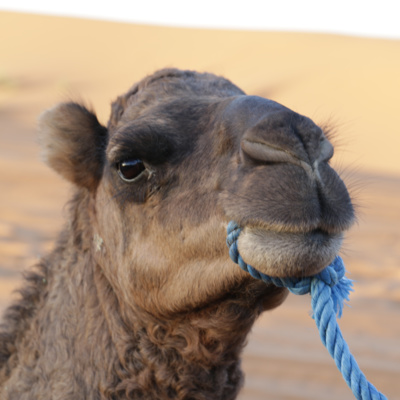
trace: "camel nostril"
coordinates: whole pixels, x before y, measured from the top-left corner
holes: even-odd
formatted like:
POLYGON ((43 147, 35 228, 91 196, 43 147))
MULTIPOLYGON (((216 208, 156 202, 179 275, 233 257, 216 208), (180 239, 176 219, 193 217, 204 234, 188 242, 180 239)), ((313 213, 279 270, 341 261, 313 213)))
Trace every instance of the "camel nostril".
POLYGON ((259 142, 251 141, 244 139, 241 143, 241 147, 243 151, 246 155, 252 159, 260 162, 271 163, 280 163, 284 162, 295 163, 296 157, 288 152, 272 146, 268 144, 259 142))

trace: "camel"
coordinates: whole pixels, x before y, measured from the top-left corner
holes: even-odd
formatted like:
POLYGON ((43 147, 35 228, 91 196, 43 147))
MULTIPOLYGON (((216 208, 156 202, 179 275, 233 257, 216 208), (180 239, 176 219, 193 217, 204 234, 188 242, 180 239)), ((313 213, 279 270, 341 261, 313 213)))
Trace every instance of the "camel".
POLYGON ((314 275, 330 263, 339 250, 344 232, 353 224, 354 212, 348 191, 339 176, 329 165, 334 150, 324 131, 311 120, 271 100, 248 95, 228 80, 208 73, 163 69, 145 78, 114 102, 107 127, 101 125, 93 111, 78 103, 62 103, 43 113, 39 121, 40 141, 46 163, 74 186, 74 192, 68 206, 68 218, 53 250, 26 276, 20 299, 5 312, 0 332, 0 398, 4 400, 45 399, 235 399, 243 383, 240 358, 247 336, 259 314, 280 305, 287 297, 287 290, 255 280, 230 261, 225 241, 227 223, 233 219, 243 228, 238 242, 240 253, 246 261, 264 273, 280 277, 314 275))

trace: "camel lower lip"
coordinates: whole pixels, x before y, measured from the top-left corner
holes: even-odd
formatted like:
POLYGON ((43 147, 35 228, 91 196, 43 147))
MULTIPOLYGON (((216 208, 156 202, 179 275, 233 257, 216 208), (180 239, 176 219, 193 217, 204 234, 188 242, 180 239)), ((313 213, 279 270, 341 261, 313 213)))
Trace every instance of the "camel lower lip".
POLYGON ((265 229, 253 227, 245 227, 239 237, 238 245, 239 251, 244 260, 258 270, 268 275, 278 277, 290 277, 309 276, 319 272, 328 265, 335 257, 338 253, 342 242, 342 234, 331 234, 319 229, 304 233, 282 232, 269 231, 265 229))

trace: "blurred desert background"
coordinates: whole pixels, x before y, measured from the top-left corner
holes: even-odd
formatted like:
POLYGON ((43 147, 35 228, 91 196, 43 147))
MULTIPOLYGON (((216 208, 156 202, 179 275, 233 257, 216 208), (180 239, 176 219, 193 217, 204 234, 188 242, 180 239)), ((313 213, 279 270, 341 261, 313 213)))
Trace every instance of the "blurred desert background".
MULTIPOLYGON (((95 109, 101 122, 107 123, 110 102, 141 78, 160 68, 173 67, 212 72, 226 77, 250 94, 268 97, 320 123, 328 122, 336 127, 334 164, 348 184, 357 206, 358 222, 347 235, 342 252, 350 279, 355 280, 355 291, 340 323, 343 334, 367 378, 391 400, 400 398, 400 41, 319 34, 209 30, 159 27, 5 12, 0 13, 0 313, 16 295, 13 291, 21 285, 21 272, 32 265, 51 248, 65 216, 64 205, 70 193, 69 185, 41 163, 36 136, 36 119, 41 112, 58 102, 71 99, 84 101, 95 109)), ((353 399, 352 395, 320 340, 314 322, 310 317, 310 298, 291 295, 283 306, 262 316, 254 328, 244 353, 243 364, 247 380, 240 396, 240 400, 324 400, 353 399)))

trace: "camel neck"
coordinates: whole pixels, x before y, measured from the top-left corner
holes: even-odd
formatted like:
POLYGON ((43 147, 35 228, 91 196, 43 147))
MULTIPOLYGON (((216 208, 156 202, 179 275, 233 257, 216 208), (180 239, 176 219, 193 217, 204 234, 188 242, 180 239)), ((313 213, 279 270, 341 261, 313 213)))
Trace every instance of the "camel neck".
POLYGON ((108 284, 104 275, 95 273, 95 277, 101 305, 115 353, 112 360, 110 372, 112 376, 107 378, 107 387, 105 391, 107 398, 124 399, 211 399, 235 399, 242 385, 243 380, 240 365, 240 355, 248 332, 255 319, 254 314, 238 308, 238 299, 228 299, 224 302, 191 313, 181 314, 169 319, 159 319, 139 309, 133 311, 124 309, 108 284), (232 325, 236 325, 236 336, 232 335, 232 325))

